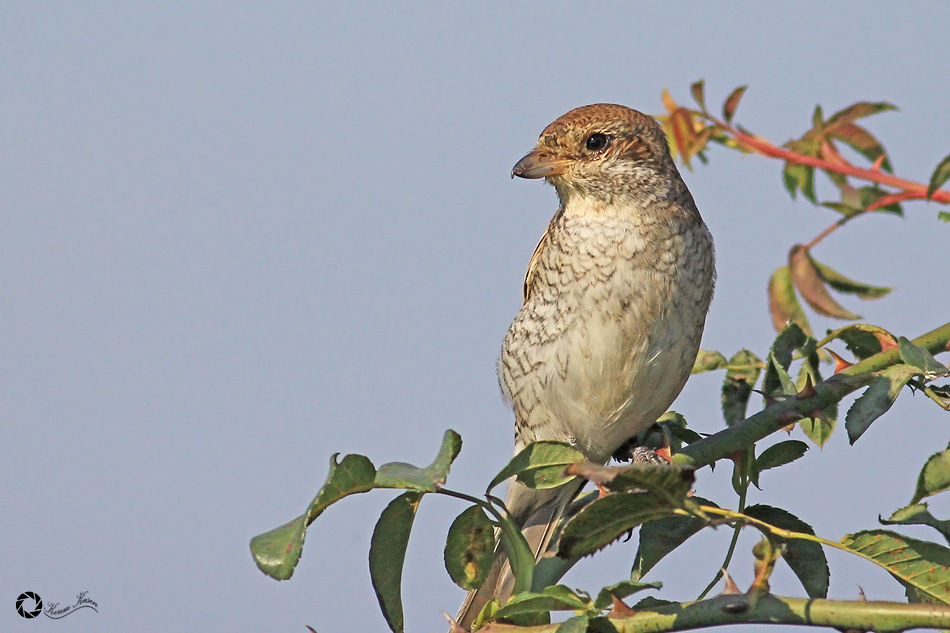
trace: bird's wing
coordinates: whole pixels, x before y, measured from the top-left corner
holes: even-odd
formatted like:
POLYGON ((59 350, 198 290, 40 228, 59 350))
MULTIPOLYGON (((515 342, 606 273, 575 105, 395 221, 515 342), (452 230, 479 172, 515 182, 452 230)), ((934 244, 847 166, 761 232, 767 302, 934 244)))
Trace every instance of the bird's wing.
POLYGON ((524 282, 523 291, 523 299, 525 304, 537 288, 537 284, 541 255, 549 245, 551 241, 552 228, 557 220, 563 213, 563 206, 556 213, 546 228, 529 262, 524 282))

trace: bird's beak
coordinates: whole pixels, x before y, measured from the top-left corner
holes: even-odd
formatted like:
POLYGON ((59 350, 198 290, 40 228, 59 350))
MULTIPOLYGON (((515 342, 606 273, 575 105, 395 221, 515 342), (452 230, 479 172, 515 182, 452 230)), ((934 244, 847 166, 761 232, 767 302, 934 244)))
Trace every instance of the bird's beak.
POLYGON ((514 178, 515 176, 528 179, 535 179, 548 177, 565 173, 570 161, 559 159, 547 153, 541 153, 536 149, 529 153, 516 163, 511 172, 511 177, 514 178))

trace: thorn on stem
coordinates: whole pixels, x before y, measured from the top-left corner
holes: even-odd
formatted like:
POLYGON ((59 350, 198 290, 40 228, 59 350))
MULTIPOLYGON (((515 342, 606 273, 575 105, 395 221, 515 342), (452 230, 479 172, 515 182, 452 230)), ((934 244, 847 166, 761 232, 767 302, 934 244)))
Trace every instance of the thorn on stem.
POLYGON ((804 386, 800 392, 795 396, 799 399, 806 399, 814 397, 817 393, 812 382, 811 374, 806 374, 806 381, 804 386))
POLYGON ((853 365, 854 364, 844 360, 843 358, 833 351, 827 348, 823 348, 831 355, 835 362, 835 369, 834 373, 836 374, 853 365))

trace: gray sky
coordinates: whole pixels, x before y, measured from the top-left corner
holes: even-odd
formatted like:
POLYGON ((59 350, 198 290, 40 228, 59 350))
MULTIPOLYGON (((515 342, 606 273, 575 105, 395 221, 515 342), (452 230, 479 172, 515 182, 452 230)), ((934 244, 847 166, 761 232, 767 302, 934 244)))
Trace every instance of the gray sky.
MULTIPOLYGON (((579 105, 607 100, 658 113, 664 86, 685 103, 692 80, 706 78, 708 101, 717 105, 737 84, 751 85, 737 116, 742 125, 778 143, 804 132, 817 102, 829 113, 858 100, 888 100, 902 108, 867 121, 885 143, 900 176, 923 181, 950 148, 945 44, 950 5, 942 3, 610 3, 349 5, 345 10, 325 4, 4 2, 0 8, 0 291, 4 297, 0 335, 0 489, 6 504, 0 534, 0 626, 4 631, 203 630, 385 630, 370 584, 365 560, 374 520, 393 494, 381 492, 351 498, 329 510, 312 528, 295 578, 280 584, 259 573, 248 552, 248 539, 300 514, 323 481, 331 453, 365 453, 375 461, 430 462, 445 428, 458 430, 466 441, 448 484, 477 493, 510 456, 512 419, 498 393, 493 367, 502 337, 518 307, 524 267, 556 204, 554 191, 538 182, 510 181, 508 172, 552 119, 579 105), (25 589, 68 604, 83 590, 101 607, 60 621, 19 619, 12 602, 25 589)), ((789 200, 774 162, 714 149, 711 165, 683 174, 717 242, 719 282, 703 345, 729 354, 744 346, 763 356, 773 336, 766 311, 765 283, 793 243, 808 240, 836 218, 832 211, 789 200)), ((868 527, 910 499, 922 457, 947 445, 947 419, 921 396, 907 395, 852 448, 843 433, 779 474, 767 473, 751 501, 781 504, 831 539, 868 527)), ((844 301, 871 322, 912 337, 948 320, 949 225, 936 221, 937 205, 912 203, 904 220, 882 214, 862 219, 816 248, 815 257, 862 281, 898 287, 892 296, 876 302, 844 301)), ((409 550, 404 596, 410 631, 440 631, 462 597, 440 563, 445 531, 463 505, 431 496, 423 502, 409 550)), ((648 577, 665 582, 662 598, 691 600, 715 573, 729 542, 722 530, 702 536, 648 577)), ((901 599, 902 589, 880 570, 832 552, 832 598, 854 598, 859 582, 870 599, 901 599)), ((700 432, 719 430, 719 373, 695 377, 675 405, 700 432)), ((566 582, 590 590, 627 577, 636 547, 630 542, 578 566, 566 582)), ((699 474, 699 493, 734 507, 725 466, 699 474)), ((732 565, 740 587, 751 581, 750 536, 732 565)), ((773 586, 777 592, 803 593, 786 569, 779 569, 773 586)), ((948 516, 950 505, 938 497, 931 508, 948 516)), ((838 324, 815 317, 818 331, 838 324)))

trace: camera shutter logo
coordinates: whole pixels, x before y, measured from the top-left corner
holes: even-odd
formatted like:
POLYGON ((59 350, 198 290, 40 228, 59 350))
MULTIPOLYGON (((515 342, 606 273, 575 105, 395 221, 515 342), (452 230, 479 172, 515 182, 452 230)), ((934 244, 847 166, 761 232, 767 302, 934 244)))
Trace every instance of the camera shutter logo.
MULTIPOLYGON (((19 615, 27 619, 31 619, 36 617, 42 612, 43 606, 41 597, 36 592, 28 591, 20 594, 16 601, 16 609, 19 615), (32 599, 34 607, 31 611, 24 607, 24 603, 32 599)), ((26 607, 29 607, 28 602, 26 607)))

